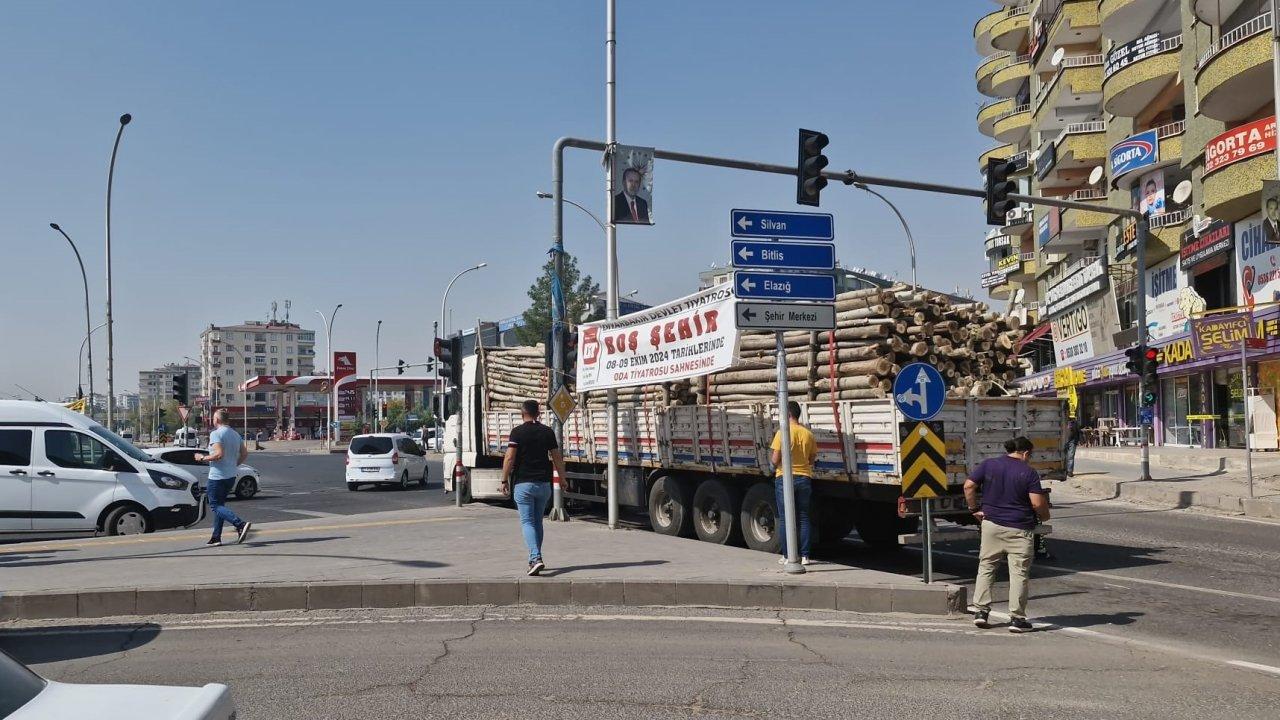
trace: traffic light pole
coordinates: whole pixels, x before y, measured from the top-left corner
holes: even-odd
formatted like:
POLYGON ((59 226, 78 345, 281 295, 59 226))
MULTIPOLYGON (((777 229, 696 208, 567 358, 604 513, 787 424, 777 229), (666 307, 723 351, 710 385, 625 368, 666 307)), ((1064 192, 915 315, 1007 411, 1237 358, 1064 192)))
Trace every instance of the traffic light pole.
MULTIPOLYGON (((1135 256, 1136 272, 1136 303, 1138 335, 1138 347, 1145 352, 1148 337, 1145 277, 1147 268, 1146 249, 1149 236, 1149 222, 1146 215, 1140 214, 1137 225, 1135 256)), ((1146 414, 1140 411, 1140 426, 1142 431, 1141 444, 1140 481, 1151 480, 1150 469, 1150 430, 1153 424, 1146 414)), ((1145 400, 1147 392, 1156 393, 1159 388, 1147 386, 1147 372, 1139 373, 1140 382, 1139 391, 1139 400, 1145 400)), ((1154 402, 1149 408, 1154 415, 1154 402)))

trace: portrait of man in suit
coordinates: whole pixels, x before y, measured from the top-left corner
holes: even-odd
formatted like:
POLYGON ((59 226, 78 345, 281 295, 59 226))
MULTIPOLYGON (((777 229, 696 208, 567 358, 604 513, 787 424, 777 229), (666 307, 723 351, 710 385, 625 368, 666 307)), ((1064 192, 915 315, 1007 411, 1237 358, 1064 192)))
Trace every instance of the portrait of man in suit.
POLYGON ((1280 244, 1280 199, 1273 196, 1265 198, 1264 205, 1264 220, 1263 224, 1265 241, 1269 244, 1280 244))
POLYGON ((628 166, 623 172, 622 191, 615 195, 614 202, 613 223, 618 224, 650 224, 648 202, 640 195, 642 187, 643 176, 640 170, 628 166))

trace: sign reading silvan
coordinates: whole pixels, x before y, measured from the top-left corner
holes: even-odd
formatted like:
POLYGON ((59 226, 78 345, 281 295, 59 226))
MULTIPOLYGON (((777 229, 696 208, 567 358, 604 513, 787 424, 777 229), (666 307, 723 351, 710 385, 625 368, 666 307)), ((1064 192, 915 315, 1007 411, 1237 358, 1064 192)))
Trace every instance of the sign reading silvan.
POLYGON ((1181 236, 1179 255, 1179 267, 1184 271, 1191 271, 1198 265, 1219 256, 1230 252, 1233 246, 1233 228, 1231 223, 1222 221, 1213 221, 1206 227, 1202 228, 1197 235, 1195 227, 1188 228, 1181 236))
POLYGON ((1045 315, 1053 316, 1070 306, 1103 290, 1106 283, 1106 269, 1102 258, 1098 258, 1073 273, 1048 290, 1045 297, 1045 315))

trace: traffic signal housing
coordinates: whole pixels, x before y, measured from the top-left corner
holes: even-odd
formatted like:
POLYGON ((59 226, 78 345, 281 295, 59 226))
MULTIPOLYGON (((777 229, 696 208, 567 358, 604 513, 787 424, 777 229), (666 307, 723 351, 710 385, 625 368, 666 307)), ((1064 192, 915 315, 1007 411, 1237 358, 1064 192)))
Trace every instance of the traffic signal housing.
POLYGON ((1143 363, 1145 356, 1145 350, 1140 346, 1136 346, 1128 349, 1124 352, 1127 358, 1126 364, 1126 368, 1129 374, 1138 375, 1142 374, 1143 363))
POLYGON ((830 162, 822 151, 829 143, 829 137, 822 132, 800 129, 798 139, 797 190, 797 204, 816 207, 820 206, 820 192, 827 184, 827 179, 822 176, 822 172, 830 162))
POLYGON ((397 370, 397 375, 403 375, 405 368, 405 362, 401 358, 398 362, 396 370, 397 370))
POLYGON ((1141 403, 1143 407, 1152 407, 1156 404, 1158 381, 1157 375, 1160 353, 1154 348, 1144 348, 1141 377, 1141 386, 1142 392, 1141 403))
POLYGON ((187 405, 189 401, 189 378, 187 374, 174 376, 172 384, 171 398, 182 405, 187 405))
POLYGON ((453 386, 461 386, 461 337, 435 339, 435 354, 438 364, 440 377, 446 377, 453 386))
POLYGON ((1017 191, 1017 183, 1009 178, 1014 170, 1014 164, 1007 159, 988 158, 985 176, 986 219, 988 224, 1002 227, 1006 225, 1008 212, 1014 209, 1016 202, 1010 199, 1009 195, 1017 191))

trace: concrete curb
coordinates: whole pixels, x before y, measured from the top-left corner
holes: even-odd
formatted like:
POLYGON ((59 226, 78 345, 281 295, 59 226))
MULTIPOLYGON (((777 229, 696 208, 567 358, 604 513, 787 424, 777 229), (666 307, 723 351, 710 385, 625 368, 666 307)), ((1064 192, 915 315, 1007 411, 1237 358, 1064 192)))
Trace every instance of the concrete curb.
MULTIPOLYGON (((1166 469, 1201 473, 1210 472, 1241 473, 1246 472, 1247 464, 1242 451, 1227 451, 1233 454, 1222 454, 1210 449, 1198 451, 1194 457, 1181 453, 1163 453, 1154 447, 1151 456, 1152 466, 1166 469)), ((1114 463, 1136 463, 1138 458, 1136 448, 1091 447, 1077 449, 1077 463, 1081 460, 1091 460, 1114 463)), ((1263 466, 1274 467, 1275 462, 1280 459, 1280 455, 1272 452, 1255 451, 1253 458, 1255 472, 1260 471, 1263 466)))
POLYGON ((1077 476, 1070 479, 1072 483, 1087 490, 1105 494, 1111 497, 1143 503, 1184 508, 1195 507, 1243 515, 1248 517, 1267 519, 1280 519, 1280 498, 1259 498, 1253 499, 1193 490, 1180 490, 1175 486, 1160 486, 1158 481, 1143 482, 1137 481, 1118 481, 1106 478, 1077 476))
POLYGON ((544 577, 513 579, 408 580, 292 583, 261 583, 67 591, 0 593, 0 621, 240 611, 295 610, 527 604, 542 605, 690 606, 783 609, 818 609, 872 613, 895 612, 934 615, 950 615, 966 612, 966 588, 945 584, 860 585, 840 584, 805 584, 776 581, 736 582, 638 579, 634 580, 577 580, 544 577))

